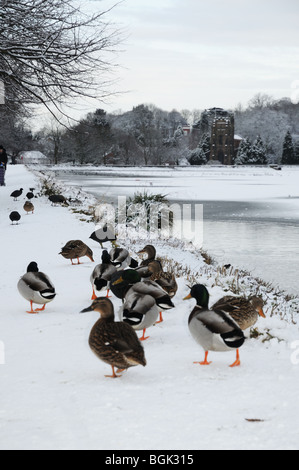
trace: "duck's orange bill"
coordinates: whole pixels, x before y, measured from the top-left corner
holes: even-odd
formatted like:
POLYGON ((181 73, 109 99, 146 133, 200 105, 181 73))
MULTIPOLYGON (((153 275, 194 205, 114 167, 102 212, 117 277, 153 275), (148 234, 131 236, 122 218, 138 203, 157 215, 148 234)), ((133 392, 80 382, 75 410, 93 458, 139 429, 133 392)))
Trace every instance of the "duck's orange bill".
POLYGON ((191 292, 190 294, 183 299, 183 300, 187 300, 192 299, 192 297, 191 292))
POLYGON ((262 308, 258 310, 258 312, 261 317, 266 318, 265 314, 264 313, 262 308))

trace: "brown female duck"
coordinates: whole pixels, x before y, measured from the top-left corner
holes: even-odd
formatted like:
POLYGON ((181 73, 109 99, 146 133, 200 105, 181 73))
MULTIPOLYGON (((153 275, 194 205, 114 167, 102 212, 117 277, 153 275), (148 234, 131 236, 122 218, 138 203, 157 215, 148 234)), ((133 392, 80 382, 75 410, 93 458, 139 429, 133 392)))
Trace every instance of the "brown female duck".
POLYGON ((89 338, 89 346, 98 358, 108 364, 112 366, 112 375, 107 377, 116 378, 120 376, 115 373, 115 367, 118 368, 117 373, 134 366, 140 365, 145 366, 146 362, 143 346, 141 344, 134 329, 126 323, 120 322, 115 322, 114 309, 112 302, 107 298, 99 298, 93 301, 91 306, 83 310, 81 313, 92 311, 100 312, 101 316, 92 329, 89 338))
POLYGON ((225 296, 212 306, 212 310, 220 310, 226 313, 232 317, 238 324, 241 330, 245 330, 255 325, 259 317, 266 318, 263 309, 264 303, 261 297, 252 297, 248 299, 243 297, 225 296))
POLYGON ((64 246, 59 254, 61 254, 64 258, 72 260, 71 261, 73 266, 76 263, 73 263, 73 259, 77 259, 78 260, 78 264, 81 264, 79 260, 79 258, 86 256, 93 262, 94 262, 92 250, 82 241, 80 240, 72 240, 68 242, 67 242, 65 246, 64 246))

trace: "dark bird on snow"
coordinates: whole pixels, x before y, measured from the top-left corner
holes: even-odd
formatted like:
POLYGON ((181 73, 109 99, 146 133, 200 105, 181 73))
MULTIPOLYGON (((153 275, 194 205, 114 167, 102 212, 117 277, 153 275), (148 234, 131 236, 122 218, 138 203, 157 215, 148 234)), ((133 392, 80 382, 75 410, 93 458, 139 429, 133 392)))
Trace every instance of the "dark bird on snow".
POLYGON ((14 198, 14 201, 16 201, 19 199, 17 198, 21 196, 23 192, 23 188, 22 188, 19 190, 13 191, 10 196, 14 198))
POLYGON ((12 222, 12 224, 13 226, 15 221, 17 226, 19 221, 20 221, 21 217, 21 216, 18 211, 14 211, 10 213, 9 217, 12 222))
POLYGON ((52 203, 52 205, 57 204, 63 204, 68 205, 66 198, 62 195, 51 195, 49 198, 49 199, 52 203))

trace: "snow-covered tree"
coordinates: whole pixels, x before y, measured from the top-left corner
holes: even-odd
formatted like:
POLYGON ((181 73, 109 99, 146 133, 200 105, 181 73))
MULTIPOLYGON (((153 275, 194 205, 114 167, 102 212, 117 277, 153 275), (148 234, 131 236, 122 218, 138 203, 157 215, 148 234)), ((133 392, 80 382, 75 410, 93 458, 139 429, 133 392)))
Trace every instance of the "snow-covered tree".
POLYGON ((190 152, 189 161, 190 164, 193 165, 204 165, 207 163, 207 159, 205 154, 202 148, 198 147, 197 148, 190 152))
POLYGON ((252 147, 252 151, 250 164, 259 165, 266 165, 268 162, 267 153, 266 148, 260 136, 258 136, 252 147))
POLYGON ((241 142, 235 162, 235 164, 240 165, 264 165, 268 163, 267 153, 266 148, 260 136, 258 136, 253 145, 247 137, 241 142))
POLYGON ((252 145, 249 139, 247 138, 246 138, 242 140, 240 144, 235 162, 236 165, 240 165, 249 164, 248 162, 251 160, 252 152, 252 145))
POLYGON ((189 157, 188 159, 190 164, 193 165, 203 165, 207 163, 209 159, 210 151, 210 138, 208 134, 204 134, 198 146, 194 150, 190 151, 189 157))
POLYGON ((295 152, 293 140, 290 131, 288 131, 285 136, 284 142, 283 145, 283 150, 281 163, 284 164, 294 164, 295 162, 295 152))

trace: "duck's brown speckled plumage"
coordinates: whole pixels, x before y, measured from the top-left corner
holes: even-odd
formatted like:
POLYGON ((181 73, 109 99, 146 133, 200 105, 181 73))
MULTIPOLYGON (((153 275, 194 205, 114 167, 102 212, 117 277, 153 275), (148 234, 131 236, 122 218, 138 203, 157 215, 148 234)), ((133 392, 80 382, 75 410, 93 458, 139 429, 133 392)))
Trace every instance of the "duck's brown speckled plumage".
POLYGON ((260 316, 265 317, 263 310, 263 301, 261 298, 255 297, 248 299, 242 297, 226 296, 219 300, 216 304, 212 306, 211 310, 219 310, 224 312, 230 315, 237 323, 242 330, 245 330, 250 327, 254 326, 260 316))
POLYGON ((114 321, 114 308, 112 302, 106 298, 97 298, 89 308, 82 312, 93 310, 101 313, 101 317, 92 328, 89 338, 89 345, 91 349, 99 359, 112 366, 113 373, 112 377, 116 377, 114 367, 122 370, 137 365, 146 365, 146 361, 143 347, 132 327, 126 323, 114 321))
POLYGON ((169 272, 164 272, 162 265, 158 259, 149 263, 148 266, 149 271, 152 272, 151 278, 150 279, 154 281, 162 287, 166 291, 168 295, 172 298, 176 295, 178 289, 178 285, 174 274, 169 272))
POLYGON ((93 257, 93 253, 92 251, 83 241, 79 240, 70 240, 62 249, 60 253, 65 259, 69 259, 72 261, 73 259, 77 259, 79 264, 79 258, 86 256, 93 262, 94 262, 93 257))

